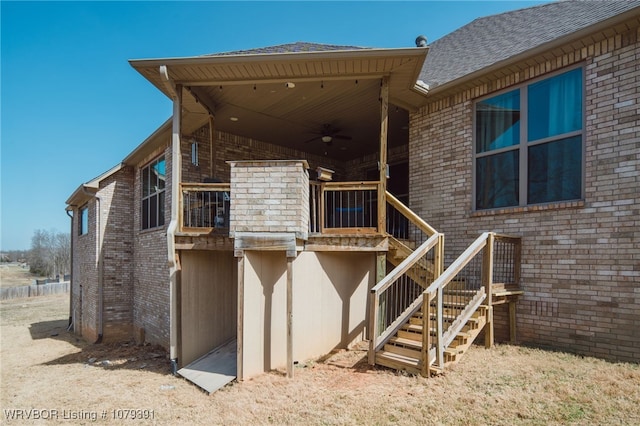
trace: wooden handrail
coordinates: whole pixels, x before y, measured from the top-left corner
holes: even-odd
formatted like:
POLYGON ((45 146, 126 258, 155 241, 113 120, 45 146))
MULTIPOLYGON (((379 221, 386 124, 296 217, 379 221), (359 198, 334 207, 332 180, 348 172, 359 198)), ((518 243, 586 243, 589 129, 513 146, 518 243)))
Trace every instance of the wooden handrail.
MULTIPOLYGON (((435 233, 413 253, 371 289, 371 310, 373 319, 371 323, 370 364, 375 361, 375 352, 381 349, 390 337, 418 310, 422 309, 422 324, 421 373, 426 376, 431 365, 435 363, 440 368, 444 367, 444 351, 456 337, 480 306, 486 305, 486 323, 488 327, 485 333, 485 344, 489 346, 493 343, 493 313, 491 303, 491 291, 493 280, 494 242, 499 241, 515 245, 513 263, 519 263, 521 243, 520 237, 485 232, 470 244, 464 251, 445 271, 438 275, 430 285, 381 332, 377 327, 378 304, 380 295, 395 282, 432 248, 441 249, 443 234, 435 233), (442 311, 444 288, 452 282, 471 261, 480 254, 483 258, 482 269, 482 285, 468 302, 462 311, 445 330, 442 311), (435 326, 435 337, 431 337, 428 330, 435 326), (435 301, 435 312, 432 311, 431 302, 435 301), (435 319, 430 323, 431 314, 435 314, 435 319)), ((398 208, 403 205, 390 195, 388 201, 404 214, 404 209, 398 208)), ((519 275, 519 267, 514 264, 515 273, 519 275)), ((442 252, 438 250, 437 256, 442 256, 442 252)))
POLYGON ((421 218, 390 193, 386 191, 387 202, 398 210, 402 214, 406 217, 420 229, 426 234, 430 237, 437 233, 437 231, 421 218))
POLYGON ((375 181, 356 181, 352 182, 325 182, 320 184, 324 191, 345 191, 368 190, 377 190, 378 188, 379 182, 375 181))
POLYGON ((385 290, 426 254, 432 248, 439 242, 439 235, 437 233, 433 235, 404 260, 377 284, 369 291, 373 294, 381 293, 385 290))
POLYGON ((438 289, 447 285, 473 258, 473 257, 483 249, 487 243, 490 232, 485 232, 478 237, 442 274, 423 292, 430 293, 438 289))
POLYGON ((218 192, 227 191, 231 191, 231 187, 230 183, 181 183, 180 186, 182 191, 192 191, 196 192, 205 191, 218 192))
MULTIPOLYGON (((436 233, 432 236, 419 247, 370 290, 371 294, 370 303, 371 320, 370 325, 370 356, 380 349, 386 340, 392 336, 402 325, 405 321, 417 311, 422 305, 423 297, 424 293, 422 293, 378 336, 378 327, 377 320, 379 301, 379 295, 387 289, 403 275, 407 270, 413 266, 434 247, 438 245, 442 240, 441 235, 436 233)), ((373 363, 372 358, 369 362, 373 363)))

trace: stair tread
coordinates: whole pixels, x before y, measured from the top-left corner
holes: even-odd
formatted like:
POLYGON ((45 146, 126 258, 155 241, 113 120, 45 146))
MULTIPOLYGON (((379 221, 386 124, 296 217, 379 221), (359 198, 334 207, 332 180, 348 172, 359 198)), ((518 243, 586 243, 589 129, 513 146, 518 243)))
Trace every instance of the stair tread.
POLYGON ((376 353, 376 358, 380 357, 389 359, 410 366, 415 367, 419 367, 420 360, 412 357, 405 356, 390 352, 386 351, 376 353))
POLYGON ((420 359, 421 357, 421 348, 410 348, 406 346, 401 345, 397 345, 390 342, 384 345, 384 351, 389 352, 394 354, 411 358, 420 359))
POLYGON ((395 344, 397 344, 417 349, 421 349, 422 347, 422 343, 415 340, 413 340, 404 338, 395 336, 396 337, 392 337, 389 341, 395 344))
POLYGON ((419 325, 407 323, 402 326, 403 329, 422 334, 423 329, 422 325, 419 325))
MULTIPOLYGON (((442 319, 445 330, 460 317, 461 313, 482 296, 483 288, 476 289, 470 288, 478 282, 459 278, 451 281, 442 291, 439 307, 437 298, 431 300, 429 311, 430 318, 423 318, 423 312, 419 310, 409 317, 385 343, 375 355, 376 364, 399 370, 403 370, 416 374, 421 374, 422 360, 422 342, 425 333, 429 333, 433 344, 436 332, 435 321, 439 315, 442 319), (423 320, 428 320, 427 328, 423 329, 423 320)), ((468 320, 463 324, 459 324, 464 327, 455 337, 449 346, 443 350, 445 356, 441 366, 429 366, 429 372, 436 374, 441 373, 445 366, 458 362, 486 324, 486 305, 480 305, 468 320)), ((405 274, 422 287, 429 284, 436 266, 432 260, 422 259, 414 264, 405 274)), ((411 246, 413 242, 403 241, 390 237, 389 242, 389 249, 387 258, 390 263, 396 265, 405 260, 415 248, 411 246)), ((495 288, 494 293, 503 289, 495 288)))

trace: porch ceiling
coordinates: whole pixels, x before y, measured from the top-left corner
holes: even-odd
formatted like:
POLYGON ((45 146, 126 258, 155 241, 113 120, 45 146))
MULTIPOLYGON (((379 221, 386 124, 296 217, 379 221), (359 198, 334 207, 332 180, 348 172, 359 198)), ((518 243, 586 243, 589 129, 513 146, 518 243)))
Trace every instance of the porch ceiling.
POLYGON ((380 87, 383 76, 389 76, 390 103, 389 116, 389 146, 404 144, 408 139, 408 110, 414 110, 423 105, 425 98, 415 84, 427 53, 427 48, 407 49, 367 49, 347 51, 208 56, 130 61, 133 67, 165 94, 171 96, 161 78, 158 67, 165 65, 173 82, 182 85, 192 96, 184 96, 185 110, 194 113, 205 112, 204 106, 214 114, 216 129, 281 145, 316 154, 348 159, 377 151, 379 146, 380 114, 380 87), (350 138, 335 138, 330 146, 319 139, 324 125, 330 125, 336 134, 350 138))

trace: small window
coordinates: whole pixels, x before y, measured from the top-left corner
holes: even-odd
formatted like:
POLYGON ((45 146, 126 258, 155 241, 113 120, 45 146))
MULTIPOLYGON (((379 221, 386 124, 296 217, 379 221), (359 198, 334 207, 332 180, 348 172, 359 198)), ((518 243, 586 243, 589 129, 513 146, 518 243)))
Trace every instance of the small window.
POLYGON ((142 229, 148 229, 163 226, 164 224, 165 187, 166 173, 164 155, 144 168, 143 167, 141 175, 142 199, 142 212, 141 223, 142 229))
POLYGON ((199 164, 199 146, 197 141, 193 140, 191 144, 191 161, 194 166, 198 166, 199 164))
POLYGON ((583 195, 583 68, 576 68, 526 85, 510 91, 478 101, 475 105, 475 193, 474 206, 477 210, 519 206, 581 199, 583 195))
POLYGON ((79 213, 79 235, 84 235, 88 233, 88 205, 83 206, 85 207, 80 208, 79 213))

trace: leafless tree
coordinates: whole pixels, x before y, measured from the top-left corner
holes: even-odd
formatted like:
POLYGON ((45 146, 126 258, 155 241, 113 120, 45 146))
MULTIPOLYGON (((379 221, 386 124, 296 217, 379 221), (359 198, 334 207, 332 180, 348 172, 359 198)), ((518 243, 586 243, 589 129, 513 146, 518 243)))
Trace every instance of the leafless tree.
POLYGON ((43 230, 36 230, 32 236, 31 247, 28 257, 31 272, 37 274, 47 276, 63 275, 70 272, 70 235, 67 233, 59 233, 54 230, 49 231, 43 230))

